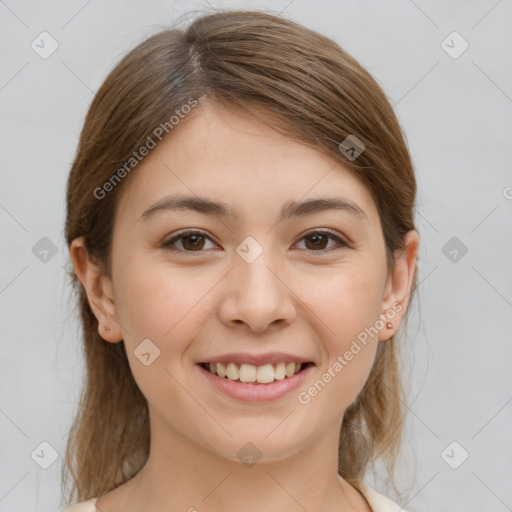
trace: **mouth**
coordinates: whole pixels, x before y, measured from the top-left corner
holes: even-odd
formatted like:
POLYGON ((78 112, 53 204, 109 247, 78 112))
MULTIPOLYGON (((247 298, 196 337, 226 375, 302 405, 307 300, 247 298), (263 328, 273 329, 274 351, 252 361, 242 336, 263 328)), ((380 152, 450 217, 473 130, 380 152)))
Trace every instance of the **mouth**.
POLYGON ((278 362, 274 364, 267 363, 259 366, 245 363, 240 364, 232 362, 202 362, 198 365, 214 376, 230 381, 252 385, 268 385, 280 381, 286 381, 292 379, 297 375, 305 371, 310 367, 315 365, 311 362, 278 362))

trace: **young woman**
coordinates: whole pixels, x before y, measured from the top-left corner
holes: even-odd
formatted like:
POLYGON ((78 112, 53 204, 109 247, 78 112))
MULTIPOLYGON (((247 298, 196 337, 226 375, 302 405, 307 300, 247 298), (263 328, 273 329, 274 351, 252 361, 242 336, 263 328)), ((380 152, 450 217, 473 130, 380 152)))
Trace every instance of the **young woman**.
POLYGON ((362 482, 366 470, 379 456, 386 462, 391 480, 404 420, 396 333, 405 320, 416 279, 419 238, 412 219, 416 185, 412 164, 399 124, 383 92, 367 71, 331 40, 281 17, 259 12, 225 11, 200 17, 184 30, 165 30, 147 39, 124 57, 106 79, 89 108, 68 182, 66 232, 72 265, 69 270, 80 308, 87 376, 80 405, 68 443, 62 483, 70 485, 67 511, 138 512, 201 511, 393 511, 401 508, 362 482))

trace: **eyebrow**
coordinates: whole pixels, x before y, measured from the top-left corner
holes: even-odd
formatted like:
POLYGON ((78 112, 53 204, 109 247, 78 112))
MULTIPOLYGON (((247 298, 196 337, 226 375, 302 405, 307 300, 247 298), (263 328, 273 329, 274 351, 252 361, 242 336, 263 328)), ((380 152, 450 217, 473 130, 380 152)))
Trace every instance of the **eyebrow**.
MULTIPOLYGON (((146 221, 158 212, 190 210, 209 215, 213 215, 228 218, 239 218, 239 214, 235 210, 225 203, 214 201, 207 198, 195 196, 168 196, 160 200, 145 210, 140 217, 140 220, 146 221)), ((369 223, 369 220, 364 211, 355 203, 348 198, 338 197, 319 198, 302 201, 287 201, 283 206, 281 210, 280 219, 285 220, 292 218, 330 210, 341 210, 352 214, 369 223)))

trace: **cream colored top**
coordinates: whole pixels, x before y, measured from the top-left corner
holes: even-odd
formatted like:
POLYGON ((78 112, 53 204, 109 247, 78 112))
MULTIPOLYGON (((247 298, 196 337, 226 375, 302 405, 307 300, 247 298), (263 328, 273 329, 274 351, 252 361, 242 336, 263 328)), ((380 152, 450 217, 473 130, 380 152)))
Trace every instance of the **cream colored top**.
MULTIPOLYGON (((374 490, 365 484, 361 484, 361 491, 363 495, 368 502, 373 512, 408 512, 390 499, 374 490)), ((93 499, 76 504, 62 510, 61 512, 97 512, 95 504, 98 498, 93 498, 93 499)))

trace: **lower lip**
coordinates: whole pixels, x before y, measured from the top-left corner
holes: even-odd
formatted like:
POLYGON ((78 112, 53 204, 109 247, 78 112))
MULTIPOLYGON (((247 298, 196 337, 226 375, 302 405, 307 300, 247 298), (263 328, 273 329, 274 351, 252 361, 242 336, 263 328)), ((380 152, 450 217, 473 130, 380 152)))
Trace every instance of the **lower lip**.
POLYGON ((257 384, 244 383, 223 378, 213 374, 200 365, 197 365, 201 373, 209 382, 213 386, 217 389, 230 397, 245 401, 256 402, 274 400, 284 396, 299 387, 308 374, 313 369, 314 365, 310 365, 290 378, 286 377, 283 379, 267 384, 257 384))

